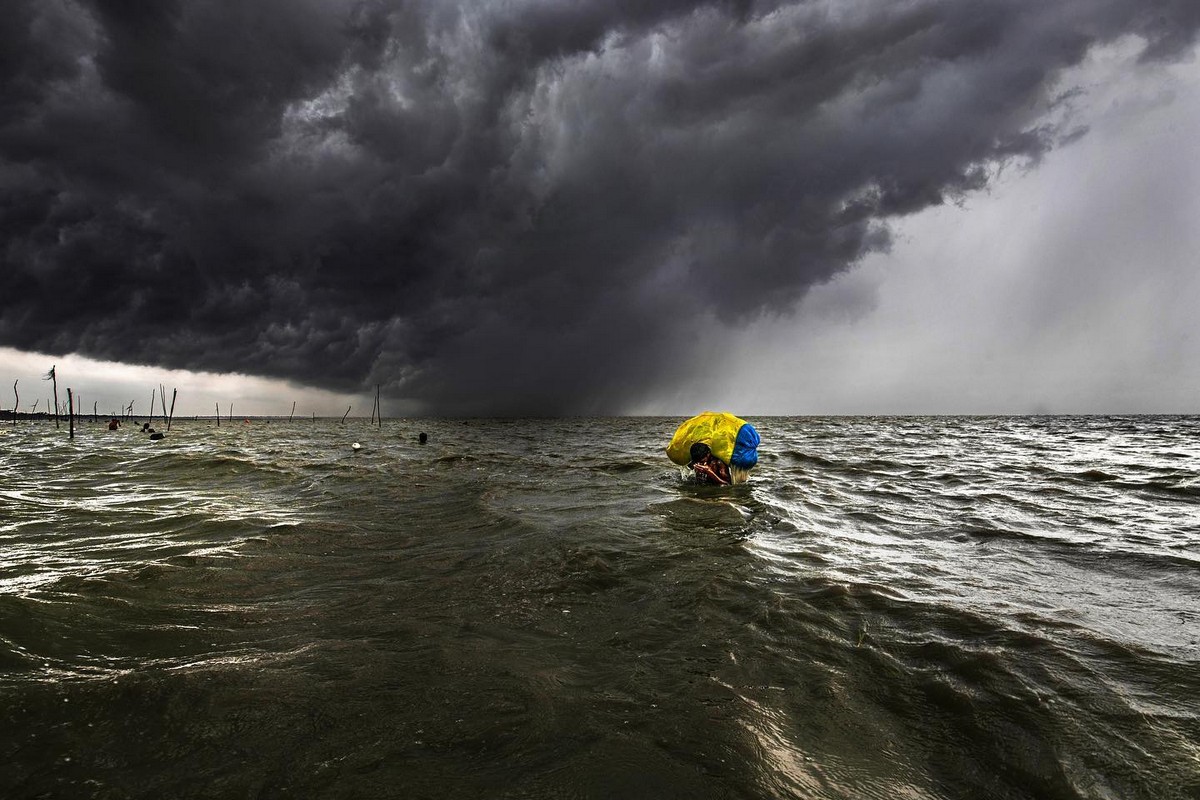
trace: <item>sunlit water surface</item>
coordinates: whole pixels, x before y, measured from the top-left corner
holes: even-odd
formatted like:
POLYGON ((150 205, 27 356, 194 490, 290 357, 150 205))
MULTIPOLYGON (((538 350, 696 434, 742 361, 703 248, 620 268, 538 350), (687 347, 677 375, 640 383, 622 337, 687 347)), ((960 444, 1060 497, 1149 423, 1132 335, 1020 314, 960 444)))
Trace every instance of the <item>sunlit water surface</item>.
POLYGON ((0 797, 798 798, 1200 798, 1200 417, 1030 417, 1024 418, 755 418, 764 443, 750 484, 726 489, 688 484, 662 453, 678 419, 434 420, 259 422, 215 428, 210 421, 175 422, 164 441, 83 422, 73 442, 52 425, 21 422, 0 432, 0 765, 0 797))

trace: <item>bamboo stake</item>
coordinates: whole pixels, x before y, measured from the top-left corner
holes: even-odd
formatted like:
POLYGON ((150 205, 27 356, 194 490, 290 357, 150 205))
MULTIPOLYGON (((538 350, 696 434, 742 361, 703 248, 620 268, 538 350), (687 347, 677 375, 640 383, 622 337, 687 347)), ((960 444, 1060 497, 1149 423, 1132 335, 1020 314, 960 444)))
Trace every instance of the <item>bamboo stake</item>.
POLYGON ((59 410, 56 377, 56 365, 52 365, 52 367, 45 379, 51 380, 53 384, 54 408, 56 430, 59 428, 59 410))
POLYGON ((162 407, 163 414, 162 415, 163 419, 169 421, 168 417, 169 417, 165 401, 165 388, 160 383, 160 399, 162 407))
POLYGON ((233 404, 231 401, 228 421, 231 426, 233 423, 233 404))
POLYGON ((220 416, 219 403, 215 403, 216 409, 216 419, 217 427, 220 428, 220 416))
POLYGON ((377 410, 377 422, 380 429, 382 428, 382 409, 380 395, 380 385, 377 384, 376 404, 377 410))
MULTIPOLYGON (((17 392, 17 387, 18 381, 14 380, 14 391, 15 399, 14 404, 12 424, 16 426, 17 415, 19 407, 19 395, 17 392)), ((36 402, 35 407, 36 409, 36 402)))
POLYGON ((152 426, 153 421, 154 405, 155 392, 152 388, 152 394, 150 404, 149 414, 149 418, 148 423, 152 426))
POLYGON ((175 405, 177 393, 177 387, 173 391, 173 396, 170 413, 167 418, 167 430, 170 431, 171 427, 171 421, 173 417, 173 410, 175 405))
POLYGON ((74 407, 73 394, 71 388, 67 387, 68 403, 69 433, 69 438, 73 440, 74 438, 74 407))
POLYGON ((291 422, 294 415, 294 413, 296 405, 296 401, 294 401, 293 404, 291 413, 289 415, 289 422, 291 422))
POLYGON ((348 406, 347 412, 343 415, 341 422, 344 423, 345 419, 348 415, 352 407, 353 406, 348 406))

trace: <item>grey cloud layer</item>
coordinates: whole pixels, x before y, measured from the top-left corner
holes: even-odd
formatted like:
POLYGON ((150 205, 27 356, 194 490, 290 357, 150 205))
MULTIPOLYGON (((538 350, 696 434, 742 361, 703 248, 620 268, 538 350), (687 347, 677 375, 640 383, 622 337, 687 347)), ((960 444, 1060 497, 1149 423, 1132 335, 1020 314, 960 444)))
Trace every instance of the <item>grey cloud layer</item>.
POLYGON ((611 412, 705 363, 697 329, 787 307, 811 287, 888 243, 886 221, 984 186, 997 163, 1037 156, 1073 131, 1051 124, 1071 96, 1057 79, 1093 46, 1131 33, 1146 39, 1146 58, 1171 59, 1194 41, 1200 18, 1195 2, 1090 0, 976 2, 521 2, 454 4, 440 2, 13 0, 0 28, 0 344, 167 366, 273 375, 344 391, 379 381, 439 412, 611 412))

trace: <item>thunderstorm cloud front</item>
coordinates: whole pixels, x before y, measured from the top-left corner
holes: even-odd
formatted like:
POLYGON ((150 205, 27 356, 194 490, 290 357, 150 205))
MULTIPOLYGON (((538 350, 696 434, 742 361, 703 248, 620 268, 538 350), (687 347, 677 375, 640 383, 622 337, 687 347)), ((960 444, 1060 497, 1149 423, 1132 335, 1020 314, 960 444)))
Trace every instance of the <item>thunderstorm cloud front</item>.
POLYGON ((807 290, 890 245, 890 225, 904 217, 984 188, 1004 164, 1032 164, 1057 144, 1088 133, 1071 123, 1072 88, 1062 77, 1094 48, 1134 37, 1145 61, 1171 61, 1191 51, 1200 22, 1196 0, 873 0, 824 2, 549 0, 455 3, 426 0, 9 0, 0 21, 0 346, 175 368, 272 376, 341 392, 378 384, 435 412, 565 413, 618 408, 705 367, 697 329, 729 329, 794 306, 807 290))

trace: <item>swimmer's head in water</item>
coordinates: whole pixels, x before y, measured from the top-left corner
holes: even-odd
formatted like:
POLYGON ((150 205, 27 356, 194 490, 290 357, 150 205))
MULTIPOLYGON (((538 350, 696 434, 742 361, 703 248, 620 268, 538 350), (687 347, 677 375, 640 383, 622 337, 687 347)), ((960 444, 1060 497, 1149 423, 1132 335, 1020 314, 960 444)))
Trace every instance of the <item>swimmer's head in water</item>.
POLYGON ((696 442, 691 445, 689 453, 690 461, 690 466, 705 459, 711 452, 710 446, 702 442, 696 442))

